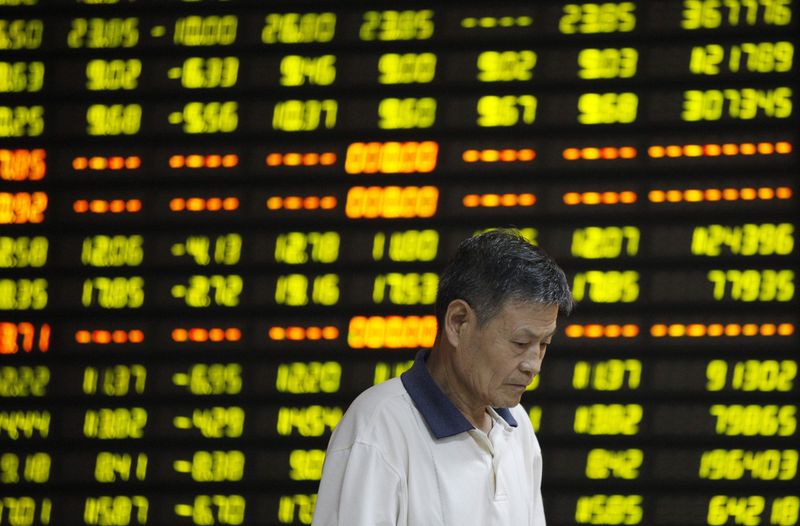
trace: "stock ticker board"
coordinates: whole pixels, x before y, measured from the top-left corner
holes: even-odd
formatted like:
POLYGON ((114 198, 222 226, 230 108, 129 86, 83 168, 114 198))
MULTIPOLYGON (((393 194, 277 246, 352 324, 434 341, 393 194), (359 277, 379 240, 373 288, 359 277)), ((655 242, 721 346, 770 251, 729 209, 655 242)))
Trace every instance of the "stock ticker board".
POLYGON ((573 316, 563 319, 544 368, 522 399, 544 448, 544 504, 550 524, 789 526, 799 524, 796 251, 797 115, 793 112, 798 5, 793 0, 693 0, 584 3, 556 2, 196 2, 0 0, 0 525, 310 525, 327 440, 356 394, 407 369, 417 350, 433 345, 436 328, 433 309, 439 270, 462 238, 492 227, 514 227, 550 252, 566 268, 578 306, 573 316))

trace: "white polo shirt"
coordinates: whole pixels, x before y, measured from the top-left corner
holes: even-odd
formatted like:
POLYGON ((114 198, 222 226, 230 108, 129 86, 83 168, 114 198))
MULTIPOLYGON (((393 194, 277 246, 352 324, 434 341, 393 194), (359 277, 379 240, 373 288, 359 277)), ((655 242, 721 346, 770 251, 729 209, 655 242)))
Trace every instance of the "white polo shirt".
POLYGON ((354 401, 333 433, 327 451, 312 526, 507 526, 545 526, 545 521, 540 489, 542 468, 541 451, 526 411, 519 405, 510 409, 488 409, 494 424, 488 435, 472 426, 441 391, 430 375, 425 364, 429 350, 418 353, 414 365, 401 376, 368 389, 354 401))

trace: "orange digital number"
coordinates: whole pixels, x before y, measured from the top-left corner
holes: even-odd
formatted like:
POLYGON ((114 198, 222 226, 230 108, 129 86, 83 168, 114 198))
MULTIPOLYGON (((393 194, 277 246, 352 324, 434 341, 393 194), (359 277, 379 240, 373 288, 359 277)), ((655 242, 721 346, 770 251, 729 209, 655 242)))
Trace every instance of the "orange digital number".
POLYGON ((43 179, 46 171, 45 154, 45 149, 32 149, 34 150, 20 149, 13 150, 5 149, 0 149, 0 180, 13 181, 37 181, 43 179))
POLYGON ((48 204, 48 197, 46 193, 42 192, 22 192, 14 193, 0 192, 0 224, 12 224, 41 223, 44 219, 44 213, 48 204))
POLYGON ((425 218, 432 217, 437 212, 439 189, 434 186, 408 186, 404 187, 394 186, 381 187, 377 186, 368 187, 360 186, 355 186, 348 191, 346 205, 346 216, 351 219, 364 218, 368 219, 377 218, 411 218, 420 217, 425 218))

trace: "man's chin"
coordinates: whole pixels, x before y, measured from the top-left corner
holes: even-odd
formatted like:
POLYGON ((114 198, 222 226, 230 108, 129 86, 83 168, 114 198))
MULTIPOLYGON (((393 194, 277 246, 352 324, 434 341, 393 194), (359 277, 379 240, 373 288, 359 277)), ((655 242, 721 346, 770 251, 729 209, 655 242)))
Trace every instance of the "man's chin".
POLYGON ((506 394, 503 396, 498 398, 493 405, 494 407, 503 408, 509 408, 514 407, 520 404, 522 396, 525 391, 525 387, 520 387, 518 393, 512 394, 506 394))

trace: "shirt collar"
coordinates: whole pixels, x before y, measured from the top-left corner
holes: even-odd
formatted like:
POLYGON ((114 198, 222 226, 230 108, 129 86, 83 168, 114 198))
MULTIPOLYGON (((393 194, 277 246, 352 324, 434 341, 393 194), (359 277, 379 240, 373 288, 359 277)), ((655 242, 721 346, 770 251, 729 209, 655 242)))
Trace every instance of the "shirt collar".
MULTIPOLYGON (((472 425, 444 394, 431 376, 425 364, 431 350, 425 350, 417 353, 413 366, 401 375, 401 381, 436 438, 441 439, 474 429, 472 425)), ((510 426, 517 427, 517 423, 508 408, 493 408, 496 412, 510 426)))

